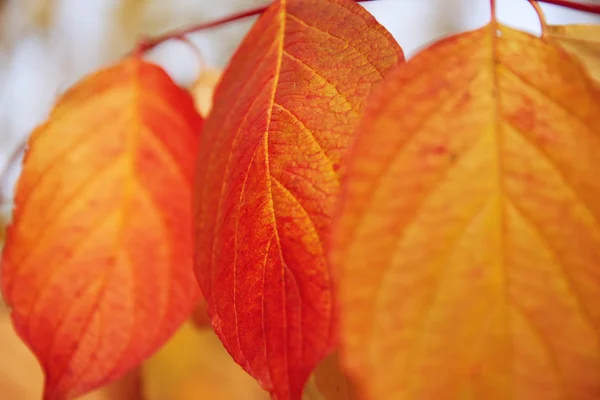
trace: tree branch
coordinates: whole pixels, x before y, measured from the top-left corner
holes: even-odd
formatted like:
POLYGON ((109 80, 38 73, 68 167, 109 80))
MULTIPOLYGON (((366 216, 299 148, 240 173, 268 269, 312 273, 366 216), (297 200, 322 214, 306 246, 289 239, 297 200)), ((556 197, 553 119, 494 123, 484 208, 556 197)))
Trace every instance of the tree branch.
POLYGON ((588 4, 570 0, 537 0, 541 3, 551 4, 568 8, 600 15, 600 4, 588 4))
POLYGON ((142 39, 139 43, 135 51, 136 53, 140 54, 151 50, 166 41, 174 39, 182 40, 189 34, 215 27, 245 18, 261 14, 270 6, 268 5, 236 13, 210 22, 191 26, 181 29, 174 30, 152 38, 142 39))
MULTIPOLYGON (((166 33, 155 37, 143 39, 139 42, 133 53, 142 54, 156 47, 166 41, 175 39, 176 40, 185 40, 185 37, 190 34, 215 27, 232 22, 249 17, 262 14, 271 4, 267 4, 267 5, 253 9, 240 12, 212 21, 175 30, 166 33)), ((355 2, 359 3, 371 1, 376 1, 374 0, 358 0, 355 2)))

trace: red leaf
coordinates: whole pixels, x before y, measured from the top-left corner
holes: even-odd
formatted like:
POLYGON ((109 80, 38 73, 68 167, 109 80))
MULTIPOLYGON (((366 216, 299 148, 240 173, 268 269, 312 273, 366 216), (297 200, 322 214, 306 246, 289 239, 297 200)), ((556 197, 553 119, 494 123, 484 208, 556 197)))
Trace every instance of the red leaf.
POLYGON ((191 217, 191 188, 198 138, 202 122, 189 95, 174 84, 164 71, 157 67, 134 58, 90 76, 65 94, 56 106, 48 121, 33 133, 17 187, 13 223, 8 232, 2 260, 2 287, 5 298, 12 307, 12 317, 16 330, 37 356, 46 373, 45 399, 70 399, 117 378, 154 352, 190 314, 199 294, 192 269, 191 217))
POLYGON ((332 304, 331 283, 324 248, 329 236, 332 208, 339 187, 340 167, 368 94, 385 73, 403 59, 402 52, 390 34, 362 7, 349 0, 297 0, 277 2, 264 13, 246 38, 224 74, 215 94, 214 107, 203 132, 195 192, 196 273, 208 303, 213 326, 233 358, 278 399, 299 399, 306 379, 316 364, 332 347, 332 304))

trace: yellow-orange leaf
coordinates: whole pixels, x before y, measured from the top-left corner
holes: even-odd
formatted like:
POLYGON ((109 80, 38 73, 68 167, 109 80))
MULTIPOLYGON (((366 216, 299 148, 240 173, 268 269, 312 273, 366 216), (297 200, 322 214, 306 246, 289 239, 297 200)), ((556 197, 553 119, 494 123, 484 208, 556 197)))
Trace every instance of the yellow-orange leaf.
POLYGON ((594 400, 600 397, 600 92, 581 67, 556 46, 524 33, 494 24, 440 41, 394 71, 369 102, 350 156, 346 180, 343 185, 340 215, 335 225, 332 258, 337 268, 341 317, 342 358, 366 399, 429 400, 483 399, 488 400, 594 400))
POLYGON ((221 343, 210 326, 198 329, 192 324, 188 322, 154 355, 143 365, 144 400, 191 400, 196 399, 219 400, 266 400, 270 397, 257 383, 234 362, 221 343))
POLYGON ((8 230, 2 261, 2 288, 5 299, 12 308, 12 319, 16 330, 37 356, 46 374, 45 400, 70 399, 119 377, 158 349, 189 315, 199 295, 192 269, 191 230, 191 185, 198 141, 202 120, 195 110, 191 96, 175 84, 161 68, 132 57, 113 67, 100 71, 79 83, 61 98, 47 121, 32 134, 16 191, 13 222, 8 230))
POLYGON ((571 25, 547 25, 546 30, 549 38, 555 40, 569 53, 583 62, 590 74, 596 82, 600 82, 600 25, 588 24, 590 25, 578 24, 571 25))
POLYGON ((218 70, 212 69, 204 69, 198 76, 191 89, 191 94, 193 96, 197 111, 204 117, 208 116, 211 110, 213 101, 213 95, 215 88, 219 81, 222 73, 218 70))

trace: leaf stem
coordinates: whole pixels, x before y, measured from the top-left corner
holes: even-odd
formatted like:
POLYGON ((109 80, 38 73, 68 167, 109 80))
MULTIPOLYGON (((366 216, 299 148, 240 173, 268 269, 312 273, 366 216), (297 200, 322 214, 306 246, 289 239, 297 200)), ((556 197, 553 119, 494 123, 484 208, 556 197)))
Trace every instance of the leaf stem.
POLYGON ((537 15, 540 22, 541 28, 541 37, 546 39, 547 35, 547 22, 543 11, 537 0, 529 0, 530 5, 533 7, 537 15))
POLYGON ((586 4, 575 1, 569 0, 537 0, 541 3, 545 3, 564 7, 569 8, 575 10, 587 12, 600 15, 600 4, 586 4))

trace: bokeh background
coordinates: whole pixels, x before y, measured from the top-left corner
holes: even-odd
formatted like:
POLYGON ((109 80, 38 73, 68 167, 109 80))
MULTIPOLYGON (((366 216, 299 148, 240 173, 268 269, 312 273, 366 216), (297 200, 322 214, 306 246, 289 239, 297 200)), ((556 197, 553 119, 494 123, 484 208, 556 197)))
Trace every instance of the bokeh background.
MULTIPOLYGON (((22 144, 32 129, 44 120, 58 96, 67 88, 87 73, 116 61, 133 48, 139 37, 156 35, 178 27, 214 20, 232 13, 267 4, 262 0, 0 0, 0 171, 9 171, 0 183, 0 225, 10 219, 12 189, 19 173, 19 161, 9 166, 11 156, 22 144)), ((135 372, 111 388, 89 395, 87 399, 135 400, 136 395, 122 388, 140 386, 139 374, 157 378, 142 384, 148 400, 178 400, 200 398, 253 400, 266 399, 265 395, 229 358, 209 329, 199 330, 187 324, 174 340, 170 343, 139 372, 135 372)), ((397 39, 409 57, 424 46, 440 37, 481 26, 489 20, 489 0, 381 0, 364 4, 397 39)), ((13 332, 7 312, 0 303, 0 400, 39 400, 43 378, 35 359, 13 332)), ((190 36, 209 66, 223 68, 255 18, 247 19, 190 36)), ((163 66, 179 84, 188 87, 193 83, 202 67, 197 55, 187 44, 174 41, 158 47, 147 56, 163 66)), ((540 32, 539 22, 533 10, 525 0, 497 0, 500 21, 535 34, 540 32)), ((599 17, 550 5, 543 5, 549 23, 600 23, 599 17)), ((586 0, 592 3, 600 0, 586 0)))

